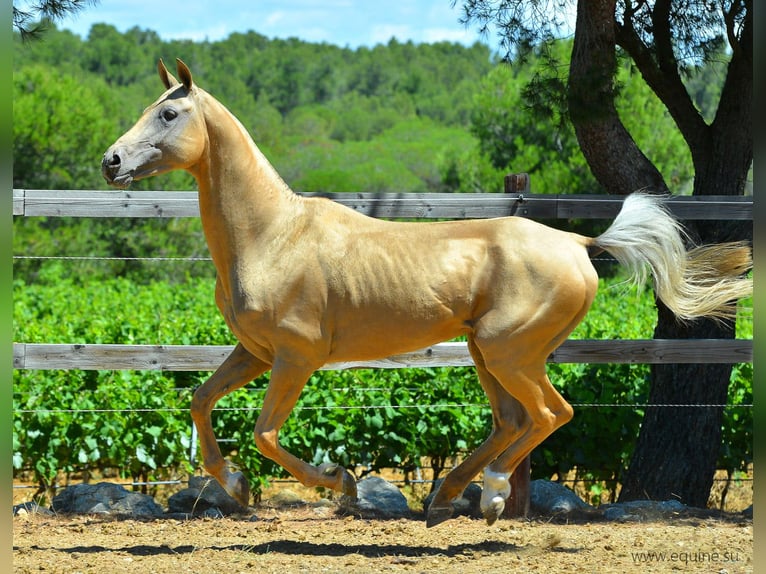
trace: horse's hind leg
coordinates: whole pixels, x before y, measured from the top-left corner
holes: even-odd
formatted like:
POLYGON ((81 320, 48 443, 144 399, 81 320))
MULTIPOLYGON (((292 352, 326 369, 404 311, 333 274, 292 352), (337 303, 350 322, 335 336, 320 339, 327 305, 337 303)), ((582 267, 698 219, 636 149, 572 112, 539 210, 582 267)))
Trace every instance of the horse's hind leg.
MULTIPOLYGON (((530 422, 522 405, 512 396, 507 391, 487 369, 482 356, 473 341, 469 339, 468 345, 475 363, 478 377, 491 405, 493 418, 493 428, 489 437, 457 467, 446 476, 427 511, 427 526, 432 527, 450 518, 453 512, 452 501, 461 494, 471 480, 521 434, 526 430, 530 422)), ((496 493, 503 501, 511 493, 509 491, 496 493)), ((509 486, 506 478, 505 485, 509 486)), ((502 486, 497 490, 502 490, 502 486)))
MULTIPOLYGON (((488 488, 496 488, 488 478, 507 482, 511 474, 525 457, 554 431, 570 421, 573 415, 573 409, 551 384, 545 372, 544 363, 536 367, 530 367, 522 371, 502 368, 495 373, 504 381, 508 388, 526 409, 531 422, 524 432, 493 461, 485 470, 485 492, 488 488)), ((510 494, 510 489, 495 494, 491 492, 482 496, 481 509, 488 523, 493 524, 503 511, 506 497, 510 494)))
POLYGON ((222 455, 212 428, 211 411, 218 400, 227 394, 242 387, 267 370, 270 366, 252 355, 239 343, 214 373, 194 394, 191 404, 191 415, 199 435, 202 458, 205 469, 218 481, 228 494, 240 503, 243 507, 247 507, 249 502, 249 485, 243 474, 239 471, 232 473, 222 455))
MULTIPOLYGON (((597 278, 591 267, 589 274, 583 274, 582 290, 579 297, 574 296, 575 281, 568 283, 571 290, 567 297, 558 300, 568 302, 575 313, 557 333, 549 313, 541 316, 550 318, 535 326, 530 324, 525 334, 516 340, 515 352, 509 353, 494 341, 485 341, 484 355, 490 358, 488 368, 504 388, 522 404, 531 422, 524 432, 497 457, 485 470, 485 488, 483 492, 481 510, 490 525, 501 515, 507 497, 505 483, 519 464, 532 450, 557 429, 570 421, 573 416, 573 409, 552 385, 546 373, 546 361, 551 352, 562 343, 580 322, 589 309, 597 287, 597 278), (524 349, 524 344, 535 340, 549 343, 531 345, 524 349), (541 325, 544 331, 534 335, 541 325)), ((560 304, 558 308, 559 315, 565 308, 560 304)))

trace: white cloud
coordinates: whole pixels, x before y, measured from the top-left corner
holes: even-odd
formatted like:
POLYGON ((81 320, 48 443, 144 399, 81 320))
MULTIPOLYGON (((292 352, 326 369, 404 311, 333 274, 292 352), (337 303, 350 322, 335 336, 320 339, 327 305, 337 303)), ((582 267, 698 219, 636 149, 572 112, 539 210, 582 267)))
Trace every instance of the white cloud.
POLYGON ((264 21, 262 25, 269 26, 276 26, 281 24, 281 22, 285 20, 286 15, 284 11, 278 11, 268 14, 264 21))
POLYGON ((422 31, 422 41, 426 43, 431 43, 445 41, 451 42, 470 43, 476 36, 476 34, 464 29, 458 28, 427 28, 422 31))
POLYGON ((408 25, 385 24, 373 26, 368 35, 369 39, 369 45, 372 46, 376 44, 386 44, 393 37, 402 42, 412 39, 415 40, 412 28, 408 25))
POLYGON ((164 39, 180 39, 220 41, 232 33, 253 30, 270 38, 297 37, 308 41, 333 43, 354 48, 361 45, 370 46, 387 42, 393 37, 400 41, 431 42, 446 40, 470 44, 477 36, 474 30, 466 31, 457 21, 460 11, 450 8, 449 0, 388 0, 384 2, 354 2, 350 0, 219 0, 213 2, 195 2, 188 0, 131 0, 127 2, 104 1, 85 9, 76 16, 67 18, 60 24, 85 37, 93 23, 105 23, 113 25, 122 32, 134 26, 155 31, 164 39))
POLYGON ((233 31, 225 24, 217 24, 219 25, 209 27, 202 29, 196 27, 191 29, 185 30, 172 31, 161 36, 164 40, 190 40, 194 42, 211 41, 215 41, 220 40, 228 36, 233 31))

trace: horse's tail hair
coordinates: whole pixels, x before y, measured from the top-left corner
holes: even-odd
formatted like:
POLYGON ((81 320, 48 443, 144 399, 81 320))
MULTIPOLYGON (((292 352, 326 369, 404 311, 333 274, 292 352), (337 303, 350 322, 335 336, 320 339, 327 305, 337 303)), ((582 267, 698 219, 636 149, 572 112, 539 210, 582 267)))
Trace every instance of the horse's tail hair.
POLYGON ((680 320, 690 320, 701 317, 728 319, 735 317, 737 300, 752 295, 752 279, 745 276, 752 267, 752 251, 747 241, 725 243, 695 247, 687 251, 685 243, 691 243, 683 227, 667 210, 662 196, 638 192, 628 196, 613 223, 604 233, 591 240, 590 245, 608 252, 630 271, 634 283, 643 284, 647 277, 647 267, 653 278, 656 295, 680 320))

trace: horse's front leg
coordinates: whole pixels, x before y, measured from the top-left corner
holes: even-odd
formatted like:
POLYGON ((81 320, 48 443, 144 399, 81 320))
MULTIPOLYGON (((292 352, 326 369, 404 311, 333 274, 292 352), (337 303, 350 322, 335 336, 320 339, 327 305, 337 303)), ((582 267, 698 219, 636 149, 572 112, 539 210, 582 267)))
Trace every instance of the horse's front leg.
POLYGON ((267 370, 270 366, 251 354, 239 343, 214 373, 194 394, 191 404, 191 415, 199 436, 204 468, 219 482, 226 492, 246 508, 249 503, 249 485, 243 474, 239 471, 232 473, 229 469, 229 465, 222 455, 212 428, 211 412, 218 399, 242 387, 267 370))
POLYGON ((308 378, 315 368, 304 365, 297 365, 277 359, 272 369, 270 380, 261 411, 255 426, 255 438, 256 444, 262 454, 280 465, 305 486, 319 486, 335 490, 355 500, 357 495, 356 482, 353 476, 344 468, 335 464, 326 464, 316 467, 301 460, 284 449, 279 443, 279 431, 293 409, 308 378))

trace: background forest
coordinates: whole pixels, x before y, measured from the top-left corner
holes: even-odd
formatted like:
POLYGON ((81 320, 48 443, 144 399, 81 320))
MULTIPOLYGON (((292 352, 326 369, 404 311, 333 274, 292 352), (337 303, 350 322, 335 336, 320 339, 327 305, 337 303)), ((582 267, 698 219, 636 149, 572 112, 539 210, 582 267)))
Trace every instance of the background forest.
MULTIPOLYGON (((288 184, 298 192, 500 192, 506 172, 529 172, 534 193, 599 193, 567 120, 528 89, 531 84, 544 94, 546 53, 518 62, 500 61, 486 45, 400 43, 393 38, 388 44, 354 50, 330 45, 267 38, 255 32, 235 33, 219 42, 162 41, 153 31, 135 28, 123 34, 108 24, 94 25, 85 40, 52 24, 40 41, 14 43, 14 189, 104 189, 99 167, 104 148, 125 131, 160 92, 155 63, 160 57, 171 63, 178 56, 191 67, 196 81, 235 113, 288 184)), ((143 256, 196 255, 205 250, 197 222, 183 222, 174 228, 161 222, 36 220, 16 220, 14 224, 17 254, 143 256)), ((689 193, 693 171, 686 146, 663 106, 626 63, 620 72, 622 115, 641 146, 678 193, 689 193)), ((710 116, 721 79, 715 66, 709 66, 690 78, 701 111, 710 116)), ((136 183, 134 189, 191 190, 196 185, 190 175, 178 172, 136 183)), ((39 268, 39 262, 16 261, 17 276, 39 268)), ((565 39, 556 48, 563 63, 572 46, 565 39)), ((123 271, 117 263, 107 268, 110 275, 123 271)))
MULTIPOLYGON (((288 184, 299 192, 501 192, 505 173, 527 172, 537 193, 599 193, 566 117, 545 102, 545 82, 567 70, 549 68, 550 54, 539 52, 522 61, 502 61, 485 45, 389 43, 369 48, 352 49, 297 40, 273 40, 255 32, 236 33, 218 42, 163 41, 153 31, 135 28, 123 34, 110 25, 95 25, 85 39, 52 26, 40 41, 14 43, 13 186, 24 189, 106 189, 100 173, 101 154, 162 91, 156 71, 158 57, 170 63, 178 56, 189 65, 197 82, 234 112, 288 184)), ((125 258, 208 256, 198 220, 19 218, 14 218, 14 340, 21 342, 211 344, 233 343, 213 304, 213 265, 208 261, 166 264, 125 258), (65 256, 119 258, 114 260, 66 260, 65 256)), ((143 478, 166 476, 187 468, 190 391, 206 377, 206 373, 15 372, 14 469, 32 471, 40 484, 50 484, 58 473, 118 466, 123 474, 143 478), (41 409, 101 408, 126 408, 110 417, 53 413, 41 409), (126 409, 167 407, 141 418, 126 409)), ((291 417, 284 442, 295 454, 320 463, 326 456, 345 465, 398 466, 411 470, 426 456, 437 469, 462 450, 471 449, 487 435, 489 409, 422 412, 350 410, 343 422, 310 405, 400 402, 482 404, 483 397, 470 369, 316 374, 306 391, 301 424, 291 417), (388 387, 374 397, 332 391, 357 385, 360 378, 371 387, 388 387)), ((573 469, 592 482, 597 497, 603 480, 615 481, 628 461, 641 416, 640 410, 622 409, 612 416, 586 409, 535 453, 534 470, 537 476, 560 476, 573 469), (585 435, 614 437, 611 449, 580 443, 585 435)), ((630 131, 676 193, 689 193, 693 171, 687 147, 666 111, 628 63, 620 68, 620 112, 630 131)), ((647 367, 643 366, 556 365, 552 376, 573 402, 645 402, 647 367)), ((575 336, 597 338, 650 338, 654 319, 650 293, 626 299, 622 291, 593 310, 575 336)), ((280 471, 259 457, 250 438, 254 413, 223 412, 217 420, 219 436, 236 438, 238 462, 265 478, 280 471)), ((753 459, 749 410, 728 411, 721 468, 740 471, 753 459)), ((720 69, 712 63, 687 78, 702 115, 711 116, 721 82, 720 69)), ((192 190, 196 186, 190 175, 174 173, 135 183, 133 189, 192 190)), ((734 368, 731 403, 751 403, 751 365, 734 368)), ((231 401, 257 407, 263 381, 245 399, 238 395, 231 401)), ((572 44, 563 39, 553 48, 564 65, 572 44)), ((740 336, 752 335, 752 322, 739 321, 740 336)), ((579 222, 557 222, 572 229, 579 222)))

